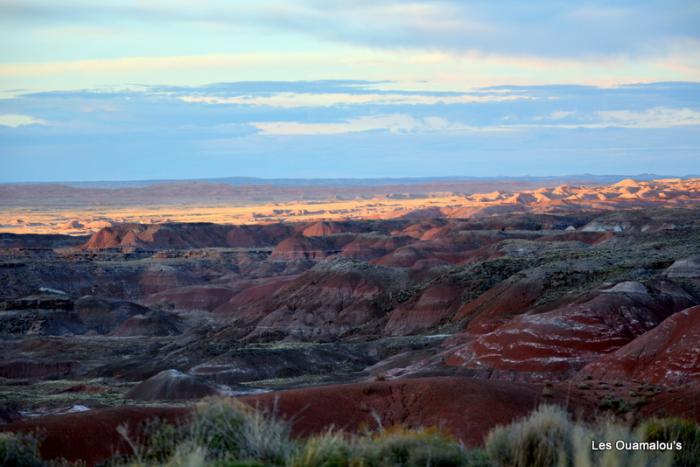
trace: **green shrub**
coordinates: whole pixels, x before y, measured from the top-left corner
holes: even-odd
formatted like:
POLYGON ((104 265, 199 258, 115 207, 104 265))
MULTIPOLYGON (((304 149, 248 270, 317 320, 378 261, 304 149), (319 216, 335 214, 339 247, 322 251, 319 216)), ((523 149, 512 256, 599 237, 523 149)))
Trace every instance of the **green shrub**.
MULTIPOLYGON (((575 467, 605 467, 609 466, 624 467, 671 467, 671 457, 668 452, 659 452, 639 450, 635 451, 619 450, 615 449, 598 451, 592 451, 590 440, 605 441, 614 443, 619 440, 626 442, 642 442, 643 438, 639 430, 634 430, 628 426, 616 422, 611 419, 600 421, 591 427, 580 427, 581 432, 588 431, 586 443, 576 443, 577 454, 575 467)), ((578 435, 579 439, 586 438, 586 435, 578 435)))
POLYGON ((626 413, 630 411, 632 407, 623 398, 606 395, 599 402, 599 409, 603 411, 612 411, 617 414, 622 414, 626 413))
POLYGON ((670 452, 643 451, 608 449, 592 450, 592 442, 615 442, 619 440, 626 442, 642 442, 644 438, 639 430, 633 430, 628 426, 616 423, 611 420, 601 420, 592 425, 572 421, 563 409, 551 406, 541 406, 530 415, 509 425, 497 427, 491 431, 487 437, 485 445, 489 457, 493 463, 499 466, 533 467, 668 467, 672 464, 670 452))
POLYGON ((682 467, 700 466, 700 426, 693 421, 676 418, 669 418, 665 419, 653 420, 644 423, 641 427, 644 441, 673 442, 678 442, 682 443, 682 449, 673 451, 673 466, 682 467))
POLYGON ((131 440, 124 427, 120 433, 132 447, 133 455, 128 459, 113 458, 110 465, 128 465, 134 467, 161 465, 171 467, 187 466, 192 467, 206 466, 235 467, 260 467, 274 465, 284 465, 293 453, 295 446, 290 437, 290 426, 272 414, 261 410, 256 410, 234 399, 228 398, 209 398, 203 400, 197 405, 189 425, 178 427, 156 421, 148 423, 144 429, 142 440, 131 440))
POLYGON ((355 448, 353 441, 347 436, 340 432, 329 430, 322 434, 308 438, 300 449, 292 458, 289 463, 289 467, 349 467, 355 465, 359 465, 359 460, 353 461, 353 452, 355 448))
POLYGON ((174 455, 179 446, 186 438, 186 428, 178 427, 157 419, 148 422, 144 428, 143 433, 145 441, 141 447, 142 452, 141 456, 145 461, 156 462, 166 462, 174 455))
POLYGON ((432 428, 410 430, 402 427, 395 427, 383 431, 373 436, 368 436, 361 440, 359 454, 364 464, 370 467, 400 466, 411 467, 460 467, 469 465, 469 459, 462 444, 442 431, 432 428))
POLYGON ((490 432, 485 443, 486 450, 489 457, 495 464, 503 467, 556 466, 566 466, 573 465, 573 446, 571 434, 574 427, 567 413, 559 407, 545 405, 539 407, 529 416, 506 426, 498 426, 490 432))
POLYGON ((11 433, 0 433, 0 465, 7 467, 24 467, 41 466, 43 465, 38 453, 38 441, 33 437, 28 435, 11 433))
POLYGON ((262 410, 256 410, 234 399, 226 398, 210 398, 199 403, 188 436, 196 445, 206 449, 208 459, 234 459, 241 460, 252 459, 274 464, 284 464, 294 450, 294 445, 290 438, 290 428, 289 424, 262 410))

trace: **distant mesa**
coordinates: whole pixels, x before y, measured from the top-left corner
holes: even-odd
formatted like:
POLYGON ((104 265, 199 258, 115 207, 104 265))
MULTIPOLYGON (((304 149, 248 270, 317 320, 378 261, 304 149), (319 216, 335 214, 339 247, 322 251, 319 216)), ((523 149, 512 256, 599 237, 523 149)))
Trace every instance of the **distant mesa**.
POLYGON ((636 188, 640 186, 638 182, 633 179, 628 178, 620 181, 614 184, 613 186, 617 187, 636 188))

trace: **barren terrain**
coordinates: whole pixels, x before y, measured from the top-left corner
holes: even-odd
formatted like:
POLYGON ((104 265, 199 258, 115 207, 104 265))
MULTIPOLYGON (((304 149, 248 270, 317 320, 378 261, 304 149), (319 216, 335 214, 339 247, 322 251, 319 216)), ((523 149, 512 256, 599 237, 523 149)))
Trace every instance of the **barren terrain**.
POLYGON ((317 433, 332 425, 352 431, 379 418, 384 425, 441 426, 469 445, 478 445, 493 426, 511 421, 547 401, 584 416, 615 415, 632 421, 655 415, 678 415, 700 421, 700 348, 697 343, 700 328, 700 179, 670 179, 646 181, 623 180, 611 185, 573 185, 467 194, 374 195, 369 199, 276 202, 245 206, 89 207, 71 210, 3 208, 0 248, 0 430, 46 430, 44 455, 97 462, 124 448, 115 428, 126 421, 135 425, 157 415, 177 421, 198 399, 210 395, 235 396, 258 407, 276 405, 282 416, 293 418, 295 434, 317 433), (87 445, 83 440, 86 430, 100 431, 103 441, 87 445))
POLYGON ((521 181, 463 182, 399 185, 295 187, 259 186, 232 187, 227 185, 170 183, 139 188, 102 189, 47 185, 30 185, 0 186, 0 231, 16 233, 56 233, 72 235, 88 234, 115 223, 209 222, 223 224, 245 224, 334 220, 390 219, 408 216, 414 218, 425 217, 464 218, 513 213, 565 213, 586 209, 609 210, 659 206, 680 207, 692 205, 700 199, 700 178, 638 181, 626 179, 611 185, 592 184, 594 180, 582 180, 585 184, 576 184, 576 179, 546 181, 544 187, 521 181))

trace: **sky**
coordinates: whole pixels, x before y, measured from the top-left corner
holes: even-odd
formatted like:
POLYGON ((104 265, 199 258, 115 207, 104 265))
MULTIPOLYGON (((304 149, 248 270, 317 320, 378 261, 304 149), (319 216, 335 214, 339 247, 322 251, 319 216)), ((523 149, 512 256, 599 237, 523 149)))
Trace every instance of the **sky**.
POLYGON ((700 174, 700 1, 510 1, 258 0, 254 1, 0 0, 0 182, 175 179, 239 176, 290 178, 562 175, 587 173, 632 175, 643 173, 677 175, 700 174))

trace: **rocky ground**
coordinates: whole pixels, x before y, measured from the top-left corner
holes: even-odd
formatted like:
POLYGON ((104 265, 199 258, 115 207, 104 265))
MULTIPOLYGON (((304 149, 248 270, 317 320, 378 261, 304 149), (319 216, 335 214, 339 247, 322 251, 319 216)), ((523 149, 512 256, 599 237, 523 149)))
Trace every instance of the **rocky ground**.
MULTIPOLYGON (((235 395, 255 404, 276 404, 283 415, 295 418, 297 433, 310 433, 332 424, 352 429, 379 418, 383 424, 442 425, 469 444, 479 443, 490 427, 527 413, 544 400, 560 404, 586 417, 609 413, 630 419, 673 414, 699 419, 700 373, 700 208, 691 203, 685 207, 587 208, 563 212, 490 214, 475 217, 408 215, 387 220, 327 221, 239 226, 212 224, 117 224, 86 237, 2 234, 0 246, 0 430, 46 429, 48 455, 72 456, 60 447, 70 444, 79 458, 81 433, 95 423, 112 446, 119 440, 113 429, 118 423, 142 421, 154 414, 174 418, 185 414, 194 400, 209 395, 235 395)), ((89 459, 94 462, 109 454, 100 451, 89 459)))

